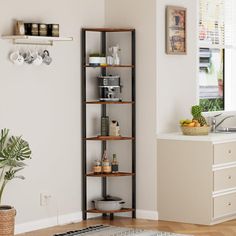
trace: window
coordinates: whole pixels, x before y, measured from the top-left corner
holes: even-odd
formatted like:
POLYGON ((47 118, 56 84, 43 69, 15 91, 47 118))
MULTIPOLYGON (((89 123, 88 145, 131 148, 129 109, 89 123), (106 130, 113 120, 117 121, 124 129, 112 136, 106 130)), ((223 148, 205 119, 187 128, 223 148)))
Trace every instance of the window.
POLYGON ((236 70, 232 66, 234 60, 236 65, 236 51, 233 45, 235 33, 234 29, 235 25, 233 24, 234 20, 233 12, 235 8, 236 4, 234 0, 199 0, 199 75, 199 102, 204 111, 236 110, 235 104, 236 99, 233 95, 233 89, 236 93, 236 84, 233 80, 233 74, 236 74, 236 70))

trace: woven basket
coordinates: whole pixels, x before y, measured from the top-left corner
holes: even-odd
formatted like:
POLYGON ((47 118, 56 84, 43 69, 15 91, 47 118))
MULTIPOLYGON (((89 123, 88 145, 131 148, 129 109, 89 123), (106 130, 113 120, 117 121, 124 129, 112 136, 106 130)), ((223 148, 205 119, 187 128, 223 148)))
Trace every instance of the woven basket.
POLYGON ((182 133, 185 135, 190 135, 194 136, 201 135, 208 135, 210 131, 210 127, 208 126, 204 126, 202 127, 181 127, 182 133))
POLYGON ((16 211, 13 207, 7 206, 0 206, 0 236, 14 236, 14 232, 15 220, 16 211))

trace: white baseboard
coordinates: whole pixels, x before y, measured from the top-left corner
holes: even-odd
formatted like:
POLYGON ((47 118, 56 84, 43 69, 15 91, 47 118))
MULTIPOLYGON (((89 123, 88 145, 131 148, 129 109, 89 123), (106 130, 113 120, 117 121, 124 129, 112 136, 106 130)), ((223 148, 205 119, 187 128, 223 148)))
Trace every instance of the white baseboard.
POLYGON ((62 215, 57 218, 57 216, 49 218, 36 221, 33 221, 21 224, 17 224, 15 227, 15 234, 19 234, 37 230, 55 226, 60 225, 68 224, 70 223, 74 223, 82 221, 82 212, 78 212, 69 214, 65 215, 62 215))
MULTIPOLYGON (((33 221, 21 224, 17 224, 15 227, 15 234, 20 234, 32 231, 38 230, 55 226, 60 225, 79 222, 82 221, 82 212, 78 212, 69 214, 65 215, 62 215, 57 218, 56 216, 54 217, 49 218, 36 221, 33 221)), ((136 214, 137 219, 156 220, 158 220, 158 212, 154 211, 138 210, 137 209, 136 214)), ((89 218, 93 216, 94 218, 94 215, 89 215, 88 219, 89 218)))
POLYGON ((158 212, 156 211, 151 211, 141 210, 137 209, 136 214, 136 218, 139 219, 154 220, 158 220, 158 212))

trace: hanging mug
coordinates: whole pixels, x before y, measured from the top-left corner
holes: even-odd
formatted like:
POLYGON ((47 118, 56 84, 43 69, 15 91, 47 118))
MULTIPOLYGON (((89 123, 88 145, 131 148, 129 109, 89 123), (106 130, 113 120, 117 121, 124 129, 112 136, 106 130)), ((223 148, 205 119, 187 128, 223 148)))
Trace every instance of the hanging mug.
POLYGON ((24 61, 24 57, 21 55, 19 51, 15 51, 11 53, 10 56, 10 60, 16 65, 23 65, 24 61))
POLYGON ((42 64, 43 60, 42 55, 41 57, 37 51, 36 50, 34 55, 36 55, 34 57, 33 64, 38 66, 42 64))
POLYGON ((52 62, 52 58, 51 58, 48 50, 44 50, 43 55, 43 63, 47 64, 45 65, 50 65, 52 62))

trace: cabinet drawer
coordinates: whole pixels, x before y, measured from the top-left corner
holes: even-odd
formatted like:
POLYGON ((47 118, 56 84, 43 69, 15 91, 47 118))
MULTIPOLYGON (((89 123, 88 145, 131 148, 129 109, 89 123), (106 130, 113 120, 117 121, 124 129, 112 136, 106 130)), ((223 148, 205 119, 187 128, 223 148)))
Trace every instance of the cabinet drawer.
POLYGON ((214 164, 221 164, 229 162, 235 162, 236 160, 236 142, 228 142, 230 143, 216 144, 214 146, 214 164))
POLYGON ((232 188, 236 187, 236 167, 232 168, 229 168, 221 170, 219 170, 214 172, 214 191, 222 190, 225 189, 232 188))
POLYGON ((218 218, 224 216, 236 213, 236 193, 232 194, 230 194, 214 198, 214 218, 218 218))

